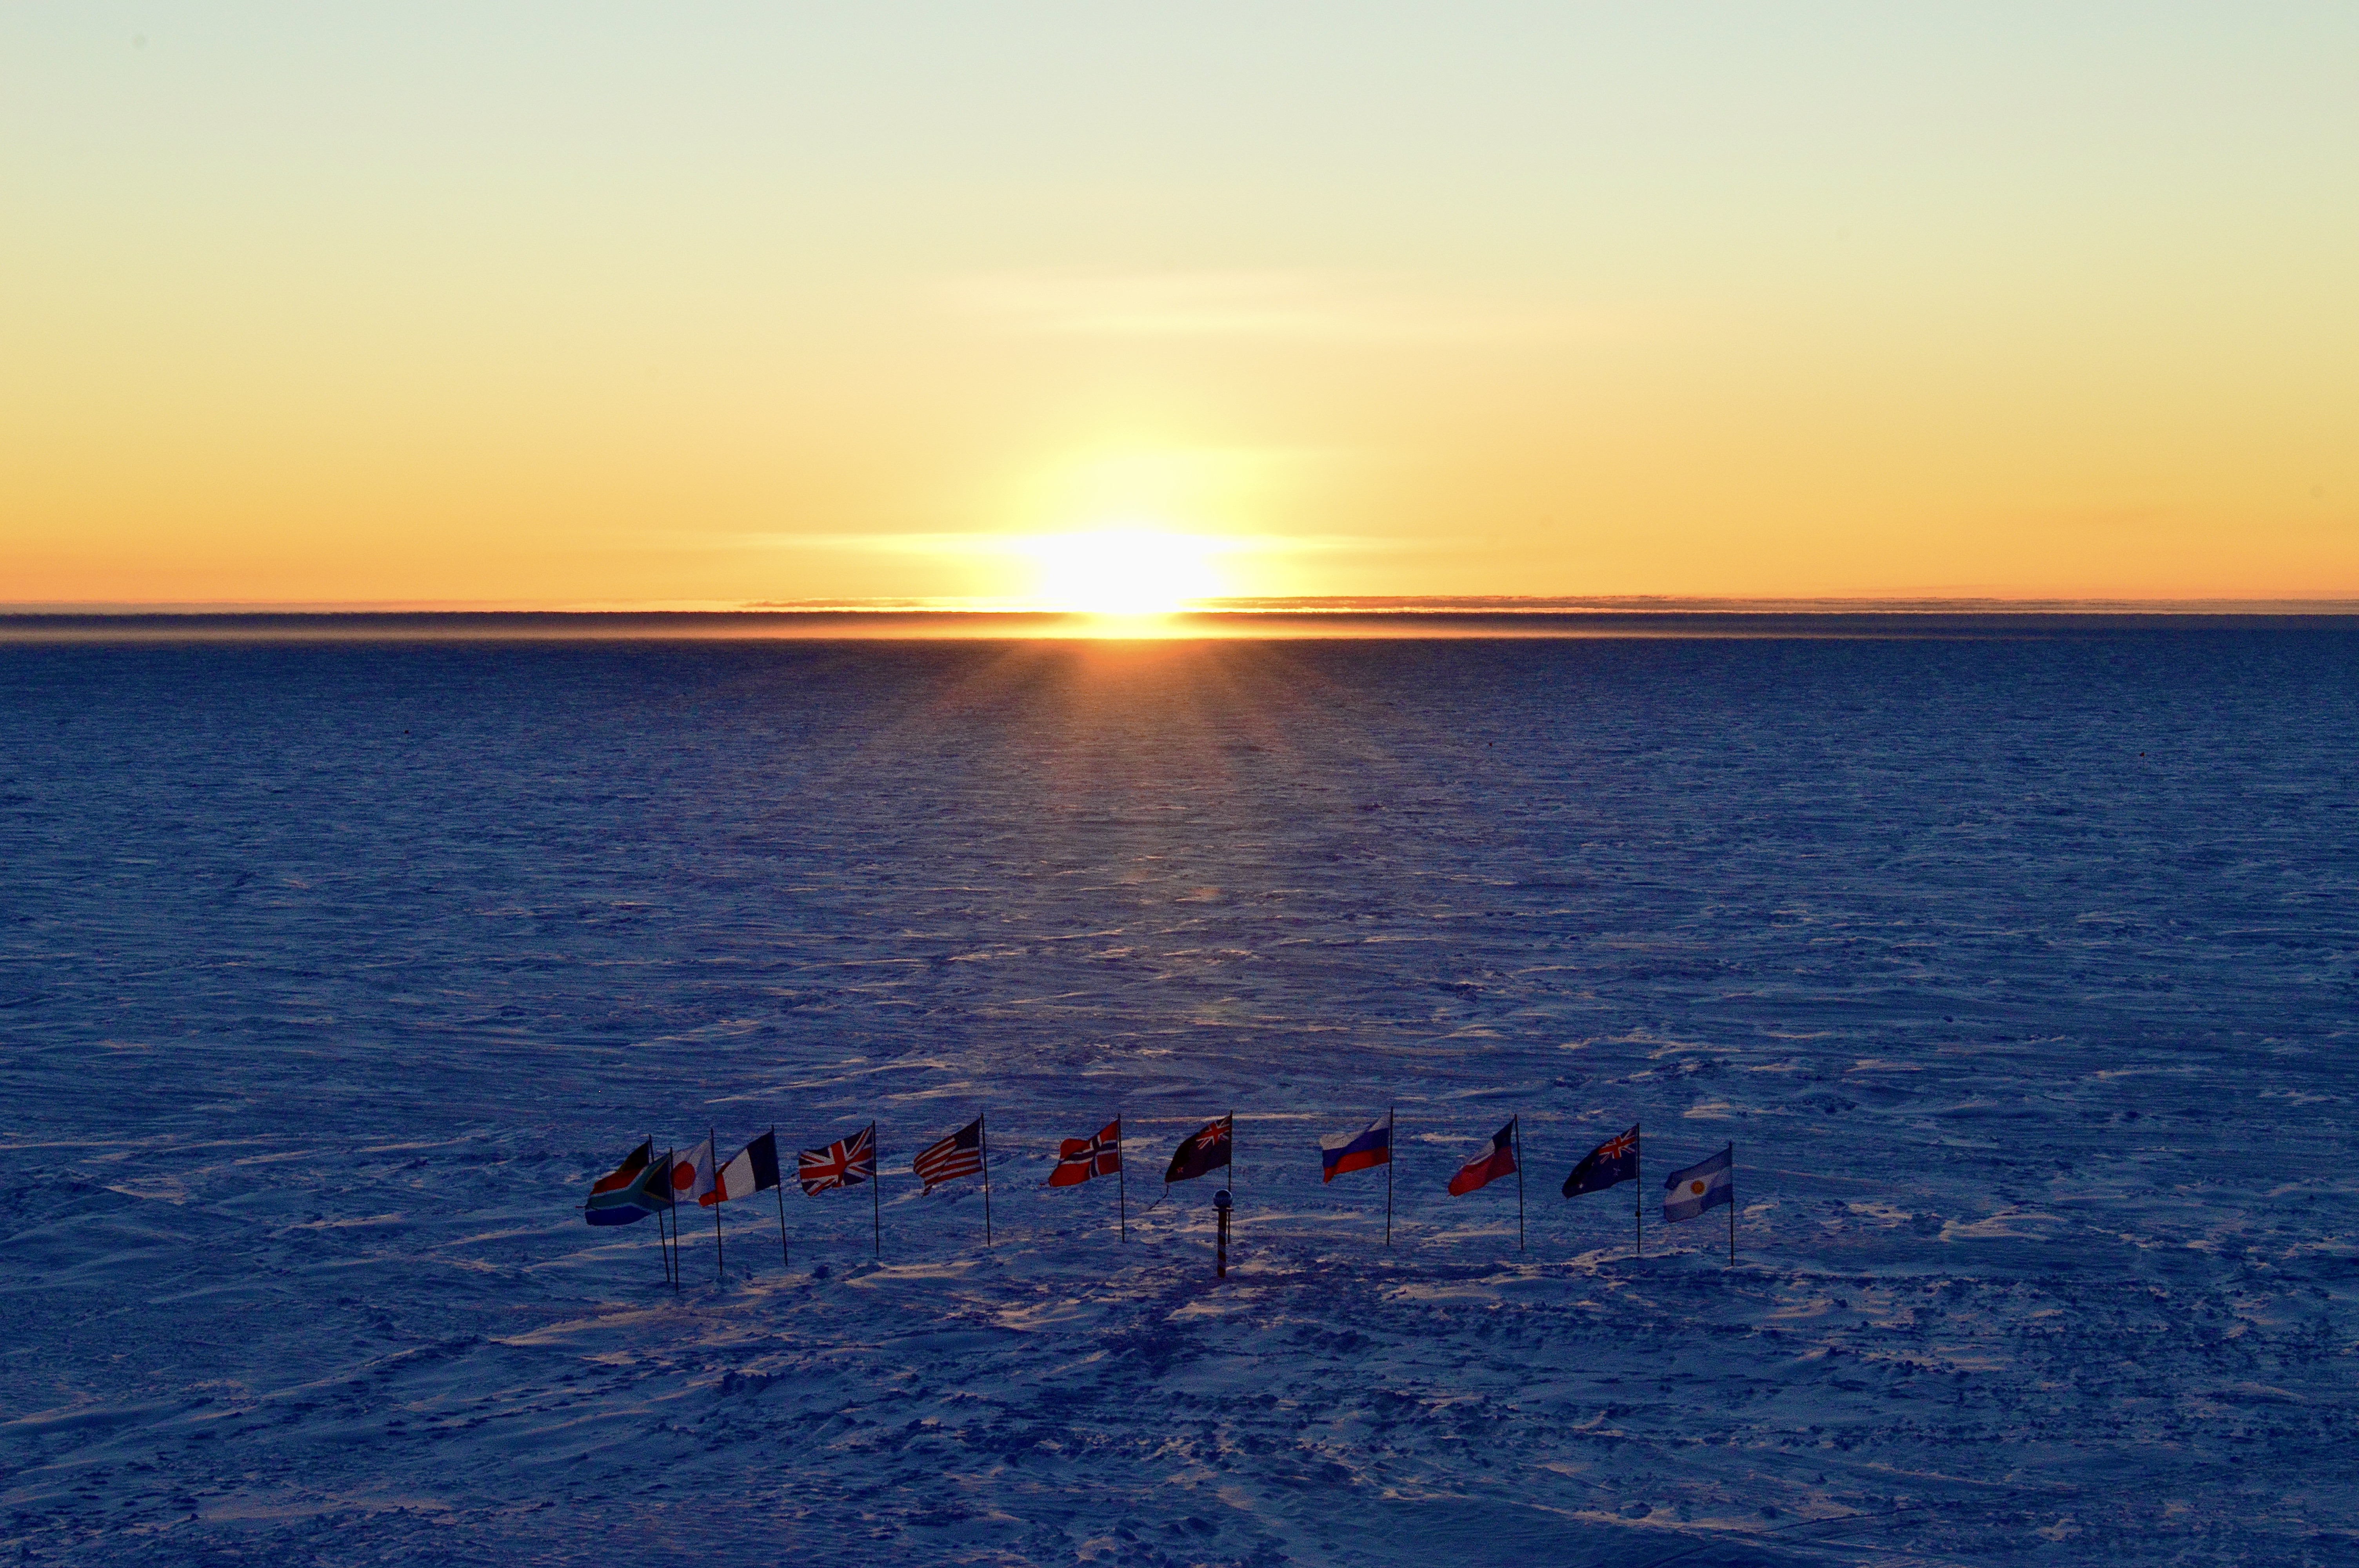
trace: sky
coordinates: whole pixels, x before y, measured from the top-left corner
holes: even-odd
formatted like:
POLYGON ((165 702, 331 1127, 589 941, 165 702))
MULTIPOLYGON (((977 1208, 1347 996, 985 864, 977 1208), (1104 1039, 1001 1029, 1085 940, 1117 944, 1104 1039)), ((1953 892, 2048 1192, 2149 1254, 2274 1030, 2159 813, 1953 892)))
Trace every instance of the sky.
POLYGON ((1136 607, 1227 595, 2359 597, 2359 8, 2347 4, 1120 5, 115 5, 23 3, 0 9, 0 603, 648 606, 916 600, 1136 607))

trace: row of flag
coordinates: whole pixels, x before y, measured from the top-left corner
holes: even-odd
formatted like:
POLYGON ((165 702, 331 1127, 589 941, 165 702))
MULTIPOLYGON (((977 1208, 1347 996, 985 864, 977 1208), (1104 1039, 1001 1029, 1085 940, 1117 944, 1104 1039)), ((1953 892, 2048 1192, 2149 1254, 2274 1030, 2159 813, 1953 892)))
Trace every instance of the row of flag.
MULTIPOLYGON (((593 1227, 627 1224, 689 1201, 708 1208, 784 1186, 776 1129, 752 1140, 727 1162, 716 1164, 712 1136, 687 1151, 657 1154, 650 1138, 592 1187, 584 1216, 593 1227)), ((873 1124, 845 1138, 798 1153, 794 1177, 808 1196, 876 1182, 876 1127, 873 1124)), ((981 1115, 919 1152, 910 1166, 928 1192, 949 1183, 980 1177, 984 1186, 986 1238, 990 1228, 987 1130, 981 1115)), ((1729 1206, 1734 1254, 1734 1145, 1664 1179, 1662 1218, 1668 1224, 1693 1220, 1714 1207, 1729 1206)), ((1389 1110, 1362 1129, 1320 1139, 1323 1183, 1352 1173, 1385 1167, 1389 1232, 1395 1117, 1389 1110)), ((1636 1125, 1600 1142, 1576 1163, 1561 1188, 1568 1199, 1641 1180, 1641 1129, 1636 1125)), ((1109 1175, 1124 1180, 1122 1122, 1118 1117, 1087 1137, 1063 1140, 1045 1186, 1065 1187, 1109 1175)), ((1506 1176, 1516 1175, 1521 1233, 1522 1169, 1519 1118, 1513 1118, 1449 1179, 1448 1193, 1464 1196, 1506 1176)), ((1212 1120, 1180 1142, 1164 1171, 1165 1185, 1234 1167, 1234 1114, 1212 1120)), ((779 1212, 782 1249, 785 1244, 783 1199, 779 1212)), ((1126 1234, 1126 1188, 1122 1222, 1126 1234)))

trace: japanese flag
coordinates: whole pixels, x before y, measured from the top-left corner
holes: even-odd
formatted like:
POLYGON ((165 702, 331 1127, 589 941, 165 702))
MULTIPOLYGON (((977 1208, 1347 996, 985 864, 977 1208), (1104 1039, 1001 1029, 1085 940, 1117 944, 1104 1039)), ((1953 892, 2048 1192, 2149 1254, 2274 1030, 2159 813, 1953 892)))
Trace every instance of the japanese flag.
POLYGON ((676 1152, 671 1176, 674 1203, 701 1202, 714 1189, 714 1156, 711 1136, 691 1149, 676 1152))

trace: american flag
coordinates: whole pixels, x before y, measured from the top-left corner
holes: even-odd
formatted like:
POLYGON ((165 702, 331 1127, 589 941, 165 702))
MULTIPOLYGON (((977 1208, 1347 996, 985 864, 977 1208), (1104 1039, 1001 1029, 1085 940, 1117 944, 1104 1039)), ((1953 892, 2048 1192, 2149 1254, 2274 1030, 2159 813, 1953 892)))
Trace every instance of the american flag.
POLYGON ((957 1179, 980 1175, 984 1167, 982 1150, 983 1119, 980 1116, 973 1122, 928 1147, 916 1157, 912 1168, 929 1193, 936 1186, 957 1179))
POLYGON ((873 1124, 846 1140, 841 1140, 821 1150, 799 1151, 798 1177, 806 1194, 814 1196, 832 1189, 874 1181, 875 1174, 875 1128, 873 1124))
POLYGON ((1119 1173, 1121 1170, 1121 1125, 1118 1118, 1089 1138, 1062 1140, 1058 1162, 1048 1181, 1048 1186, 1065 1186, 1078 1184, 1098 1175, 1119 1173))

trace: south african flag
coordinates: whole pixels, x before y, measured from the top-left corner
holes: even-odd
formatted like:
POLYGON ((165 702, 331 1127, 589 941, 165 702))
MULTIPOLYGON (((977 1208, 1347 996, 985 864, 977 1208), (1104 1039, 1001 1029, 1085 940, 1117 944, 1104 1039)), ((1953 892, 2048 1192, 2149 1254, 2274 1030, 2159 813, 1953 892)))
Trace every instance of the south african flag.
POLYGON ((631 1152, 614 1171, 594 1183, 585 1206, 585 1217, 591 1226, 618 1226, 631 1223, 669 1206, 669 1162, 659 1164, 653 1162, 651 1138, 631 1152))

